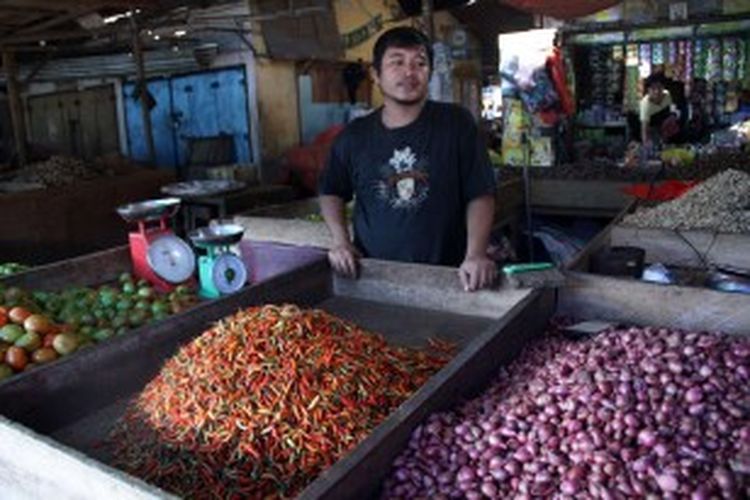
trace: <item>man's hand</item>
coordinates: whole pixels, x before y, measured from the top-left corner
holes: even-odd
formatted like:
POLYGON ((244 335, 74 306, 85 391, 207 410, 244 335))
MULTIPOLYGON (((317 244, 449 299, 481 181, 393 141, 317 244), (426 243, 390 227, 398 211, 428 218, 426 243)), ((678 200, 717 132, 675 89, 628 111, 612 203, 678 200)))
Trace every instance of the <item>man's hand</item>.
POLYGON ((356 278, 358 274, 358 261, 361 257, 361 254, 352 243, 342 243, 331 248, 328 253, 328 258, 331 266, 336 273, 352 278, 356 278))
POLYGON ((484 288, 490 287, 496 280, 497 271, 495 262, 487 256, 467 256, 459 269, 459 277, 465 291, 475 291, 484 288))

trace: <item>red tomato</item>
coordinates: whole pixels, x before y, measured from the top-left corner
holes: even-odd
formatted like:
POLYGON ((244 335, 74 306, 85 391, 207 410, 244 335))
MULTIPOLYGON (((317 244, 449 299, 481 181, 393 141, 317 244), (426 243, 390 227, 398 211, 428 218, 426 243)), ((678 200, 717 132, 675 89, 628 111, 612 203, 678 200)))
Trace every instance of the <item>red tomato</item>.
POLYGON ((17 324, 22 324, 32 313, 25 308, 19 306, 13 308, 9 311, 8 315, 11 321, 17 324))
POLYGON ((28 363, 28 357, 25 350, 23 348, 15 346, 11 346, 8 350, 6 354, 6 363, 10 366, 16 371, 20 371, 24 369, 28 363))
POLYGON ((52 347, 53 345, 54 340, 57 335, 56 333, 49 333, 44 336, 43 341, 43 347, 52 347))

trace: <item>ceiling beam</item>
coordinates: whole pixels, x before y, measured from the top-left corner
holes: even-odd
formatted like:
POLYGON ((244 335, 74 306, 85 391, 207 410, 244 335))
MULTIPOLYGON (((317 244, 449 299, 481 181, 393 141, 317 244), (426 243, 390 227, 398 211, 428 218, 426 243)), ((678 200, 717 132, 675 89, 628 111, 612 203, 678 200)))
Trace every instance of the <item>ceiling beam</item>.
POLYGON ((24 28, 16 30, 9 36, 0 37, 0 43, 4 43, 6 39, 12 36, 21 36, 40 32, 52 28, 69 21, 97 11, 97 8, 85 8, 83 9, 77 9, 66 14, 60 15, 42 22, 33 24, 24 28))
POLYGON ((40 9, 52 11, 66 12, 74 9, 85 8, 112 8, 114 9, 121 8, 126 10, 132 7, 142 7, 153 6, 154 2, 150 0, 0 0, 0 9, 7 8, 17 9, 34 12, 40 9))

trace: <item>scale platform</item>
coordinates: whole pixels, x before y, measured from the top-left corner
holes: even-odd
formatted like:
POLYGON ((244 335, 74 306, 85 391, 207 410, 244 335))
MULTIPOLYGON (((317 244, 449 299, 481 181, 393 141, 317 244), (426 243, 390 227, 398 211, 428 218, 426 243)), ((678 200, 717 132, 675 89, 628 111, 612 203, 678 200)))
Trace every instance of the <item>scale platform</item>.
POLYGON ((150 200, 122 205, 116 209, 119 215, 129 223, 157 221, 175 216, 179 209, 181 202, 180 198, 170 197, 150 200))
POLYGON ((212 224, 212 225, 191 231, 188 236, 195 246, 205 251, 205 255, 201 255, 198 259, 200 286, 199 294, 205 298, 217 298, 222 295, 234 293, 241 289, 246 283, 249 274, 242 260, 229 248, 240 242, 244 233, 244 227, 236 224, 212 224))

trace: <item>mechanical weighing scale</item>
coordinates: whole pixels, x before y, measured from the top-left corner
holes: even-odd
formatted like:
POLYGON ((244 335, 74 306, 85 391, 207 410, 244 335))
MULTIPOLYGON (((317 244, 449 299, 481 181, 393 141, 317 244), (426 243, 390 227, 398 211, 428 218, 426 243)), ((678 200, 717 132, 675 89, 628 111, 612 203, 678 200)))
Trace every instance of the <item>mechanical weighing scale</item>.
POLYGON ((222 295, 234 293, 244 286, 248 277, 247 269, 239 256, 232 252, 231 247, 239 242, 242 238, 244 231, 244 227, 234 224, 219 224, 213 223, 209 226, 191 231, 188 235, 195 247, 204 251, 204 255, 199 256, 198 261, 200 285, 199 294, 205 298, 216 298, 222 295))
POLYGON ((170 293, 177 285, 190 281, 195 270, 195 255, 190 245, 175 235, 166 222, 177 214, 180 204, 179 198, 162 198, 124 205, 117 208, 117 213, 129 223, 137 223, 139 229, 129 233, 130 251, 134 274, 152 284, 157 291, 170 293))

